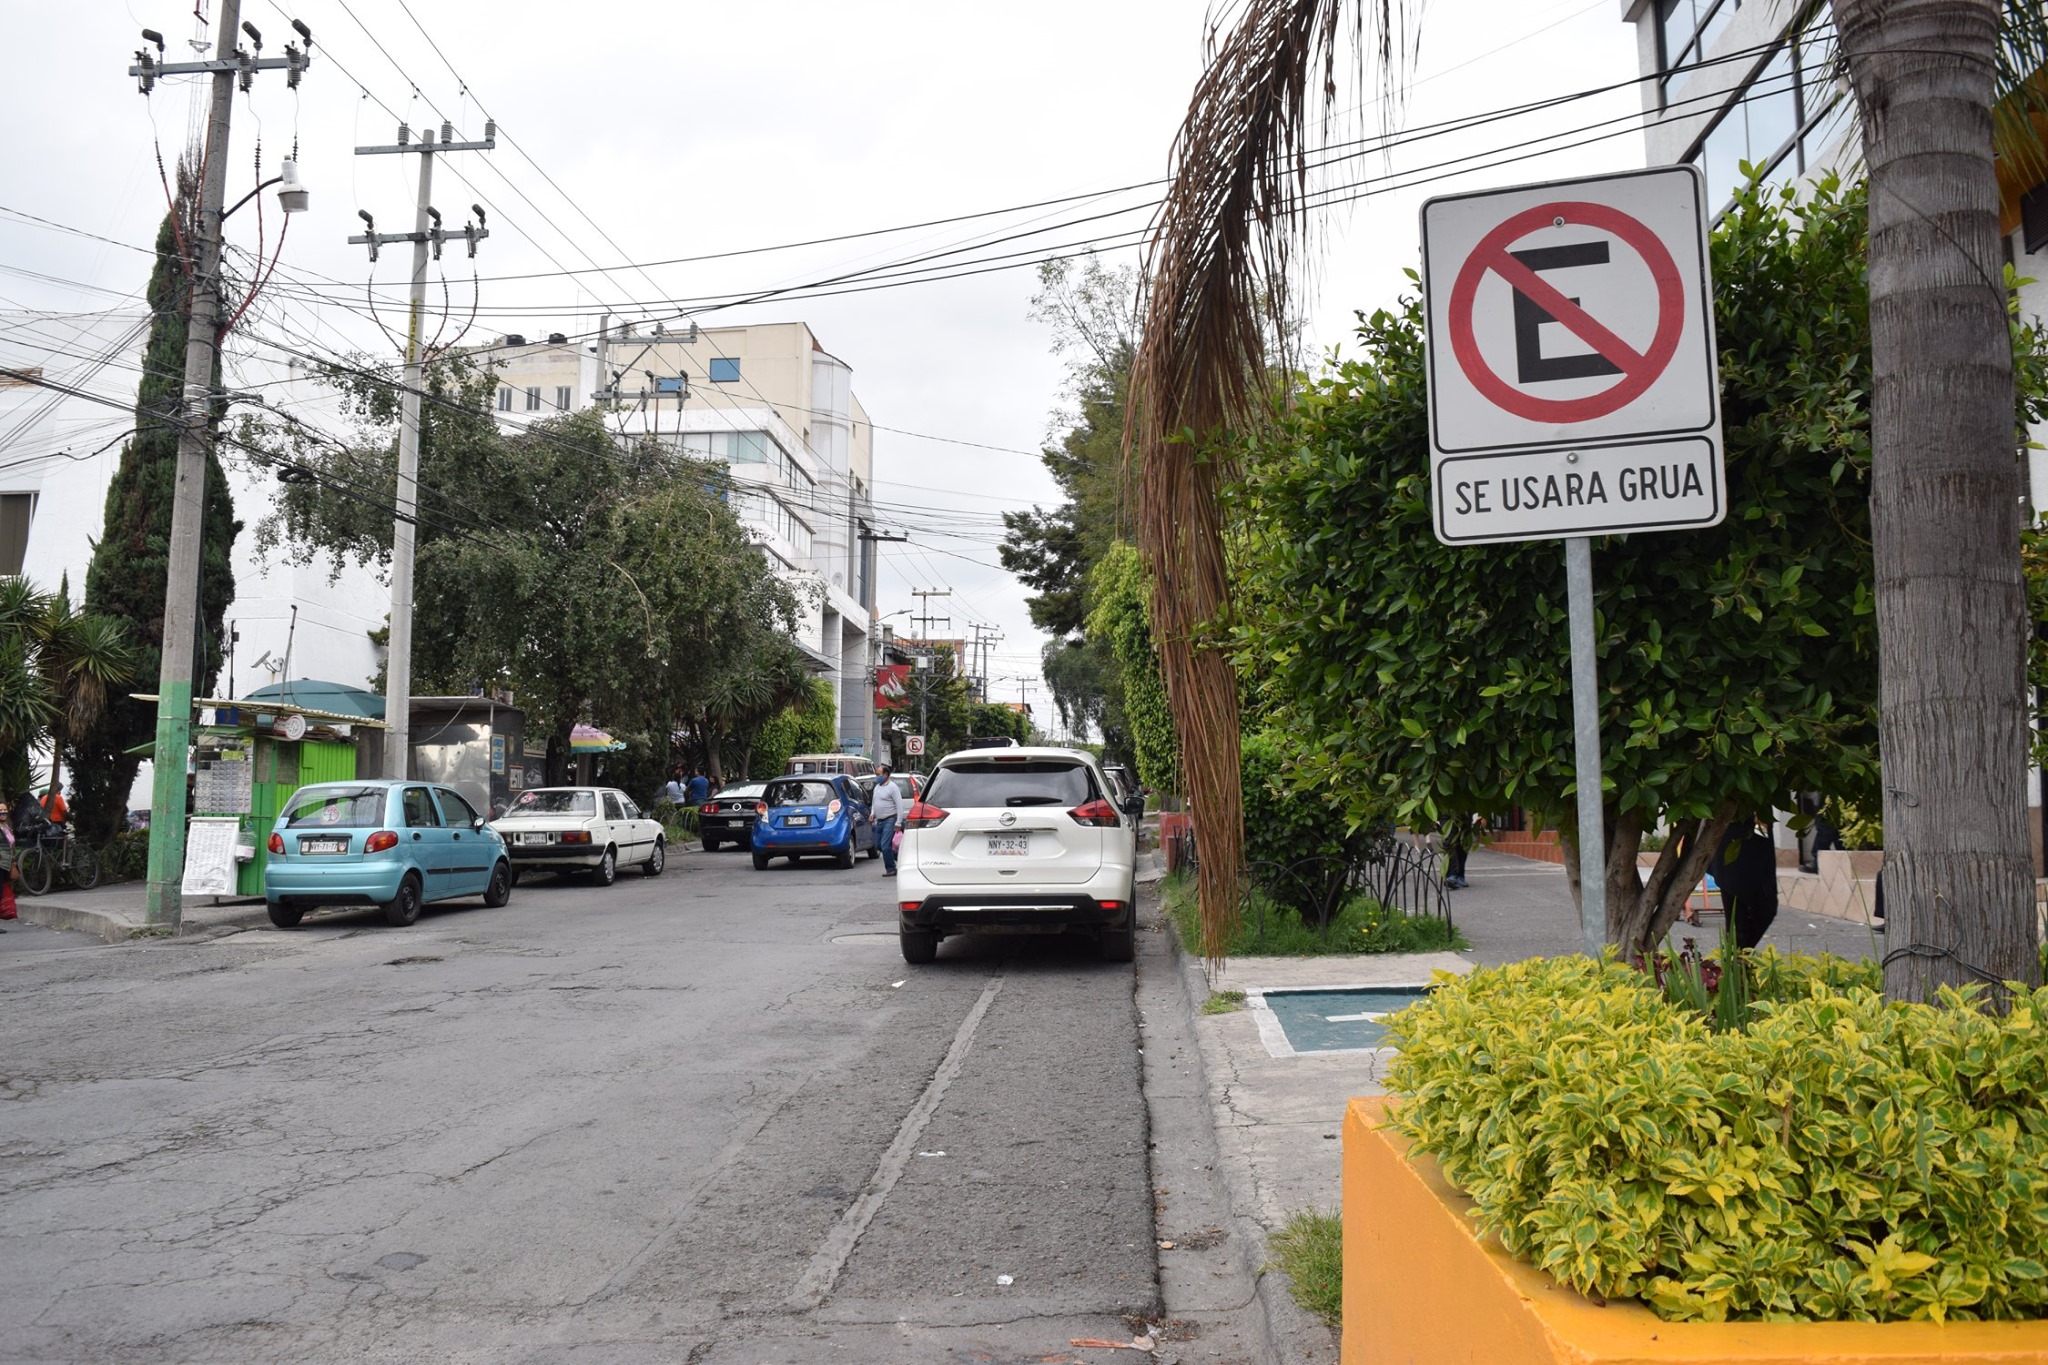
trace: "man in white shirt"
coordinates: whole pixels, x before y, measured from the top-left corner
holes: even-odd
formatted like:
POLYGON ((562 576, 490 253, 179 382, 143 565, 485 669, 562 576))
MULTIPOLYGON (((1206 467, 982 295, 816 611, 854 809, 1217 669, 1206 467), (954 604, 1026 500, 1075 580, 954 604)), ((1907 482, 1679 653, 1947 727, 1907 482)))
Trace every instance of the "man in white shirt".
POLYGON ((887 766, 877 768, 875 787, 871 798, 870 817, 875 840, 884 861, 883 877, 894 877, 897 872, 897 857, 894 840, 897 825, 904 812, 903 799, 887 766))

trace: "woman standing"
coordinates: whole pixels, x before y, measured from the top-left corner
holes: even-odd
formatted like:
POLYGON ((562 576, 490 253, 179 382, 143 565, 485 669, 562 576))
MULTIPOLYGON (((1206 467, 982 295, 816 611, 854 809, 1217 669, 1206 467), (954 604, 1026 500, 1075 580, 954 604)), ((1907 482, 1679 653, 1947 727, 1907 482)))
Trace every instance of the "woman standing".
POLYGON ((11 809, 5 796, 0 794, 0 838, 6 842, 6 876, 0 879, 0 920, 12 920, 18 917, 15 887, 19 879, 16 856, 17 844, 12 825, 11 809))

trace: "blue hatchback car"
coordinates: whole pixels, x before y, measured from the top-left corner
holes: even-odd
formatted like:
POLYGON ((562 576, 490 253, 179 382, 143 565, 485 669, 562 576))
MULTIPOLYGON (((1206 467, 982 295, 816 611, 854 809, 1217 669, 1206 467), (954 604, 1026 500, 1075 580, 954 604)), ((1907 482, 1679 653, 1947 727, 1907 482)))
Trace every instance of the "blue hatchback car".
POLYGON ((325 905, 379 905, 388 925, 412 925, 424 903, 481 894, 487 906, 500 907, 509 901, 513 878, 503 839, 457 790, 433 783, 367 780, 310 785, 296 791, 278 815, 268 842, 265 888, 269 917, 279 928, 299 925, 307 909, 325 905))
POLYGON ((757 804, 751 842, 754 868, 765 871, 772 857, 787 856, 794 863, 801 856, 825 855, 833 857, 840 868, 850 868, 859 851, 878 858, 865 802, 852 778, 842 775, 773 778, 766 785, 757 804))

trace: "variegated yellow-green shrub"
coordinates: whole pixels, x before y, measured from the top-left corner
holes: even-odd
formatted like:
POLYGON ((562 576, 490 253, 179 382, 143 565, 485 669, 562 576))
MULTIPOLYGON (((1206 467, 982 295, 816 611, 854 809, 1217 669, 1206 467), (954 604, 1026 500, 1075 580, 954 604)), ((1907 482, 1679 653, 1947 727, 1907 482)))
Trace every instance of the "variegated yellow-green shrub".
POLYGON ((1473 1198, 1480 1228, 1569 1287, 1596 1297, 1637 1297, 1671 1320, 2048 1317, 2048 989, 2017 993, 2007 1014, 1984 1014, 1951 996, 1942 1006, 1887 1005, 1871 987, 1873 965, 1765 954, 1758 961, 1758 1015, 1745 1031, 1713 1033, 1701 1017, 1668 1004, 1630 967, 1574 957, 1522 962, 1451 980, 1391 1021, 1402 1048, 1388 1085, 1400 1096, 1393 1125, 1440 1159, 1447 1178, 1473 1198))

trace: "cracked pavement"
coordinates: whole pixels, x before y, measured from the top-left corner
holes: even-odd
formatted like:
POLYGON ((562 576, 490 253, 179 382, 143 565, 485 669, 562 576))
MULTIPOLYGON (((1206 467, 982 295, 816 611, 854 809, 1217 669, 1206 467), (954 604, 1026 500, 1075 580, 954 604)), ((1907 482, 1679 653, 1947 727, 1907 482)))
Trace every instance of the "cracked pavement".
POLYGON ((656 880, 626 874, 609 890, 533 877, 498 911, 473 902, 429 907, 415 927, 390 930, 371 911, 323 911, 301 927, 86 948, 52 934, 53 949, 0 955, 0 1355, 10 1360, 978 1361, 1071 1359, 1070 1337, 1130 1337, 1124 1316, 1159 1310, 1147 1119, 1131 968, 1098 963, 1090 945, 1027 939, 953 940, 932 967, 908 968, 895 950, 889 886, 870 865, 753 871, 744 856, 690 854, 656 880), (914 1147, 847 1250, 831 1241, 923 1101, 914 1147), (833 1260, 830 1291, 815 1308, 791 1308, 791 1294, 821 1254, 833 1260), (958 1071, 934 1084, 950 1048, 958 1071))

